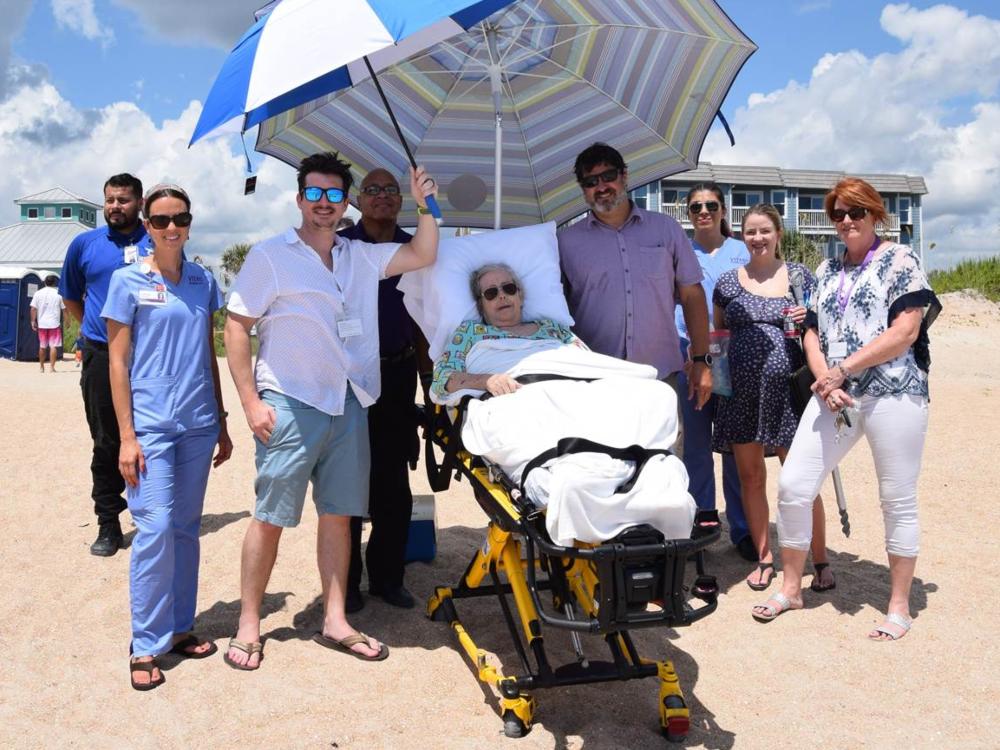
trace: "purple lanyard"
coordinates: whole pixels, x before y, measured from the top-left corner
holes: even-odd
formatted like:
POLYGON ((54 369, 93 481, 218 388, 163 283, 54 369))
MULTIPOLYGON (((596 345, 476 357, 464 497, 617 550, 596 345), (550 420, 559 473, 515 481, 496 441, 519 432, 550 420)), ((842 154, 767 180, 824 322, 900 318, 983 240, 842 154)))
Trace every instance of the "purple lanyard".
POLYGON ((839 275, 839 285, 837 293, 837 300, 842 316, 846 309, 851 295, 856 284, 865 269, 870 262, 881 243, 880 239, 876 237, 859 268, 858 272, 845 293, 844 292, 844 287, 846 275, 843 265, 839 275))

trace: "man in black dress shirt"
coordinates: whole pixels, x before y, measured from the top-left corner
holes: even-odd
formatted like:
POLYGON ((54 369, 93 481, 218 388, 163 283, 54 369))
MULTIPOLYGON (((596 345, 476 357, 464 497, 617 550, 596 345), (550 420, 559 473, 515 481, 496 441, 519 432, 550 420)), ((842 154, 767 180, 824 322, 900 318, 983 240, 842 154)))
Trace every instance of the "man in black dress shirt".
MULTIPOLYGON (((399 275, 380 281, 378 305, 382 391, 378 400, 369 410, 369 433, 371 448, 371 471, 369 501, 371 531, 365 556, 368 569, 369 592, 396 607, 412 608, 416 602, 403 584, 406 546, 413 501, 408 479, 408 461, 415 458, 419 449, 414 402, 417 382, 416 327, 405 310, 402 293, 396 287, 399 275)), ((362 217, 358 224, 338 232, 342 236, 369 242, 408 242, 412 236, 398 227, 397 218, 403 203, 398 181, 385 169, 375 169, 366 176, 360 185, 359 201, 362 217)), ((350 613, 363 609, 364 601, 360 589, 362 570, 361 538, 362 518, 356 517, 351 520, 352 547, 345 610, 350 613)))

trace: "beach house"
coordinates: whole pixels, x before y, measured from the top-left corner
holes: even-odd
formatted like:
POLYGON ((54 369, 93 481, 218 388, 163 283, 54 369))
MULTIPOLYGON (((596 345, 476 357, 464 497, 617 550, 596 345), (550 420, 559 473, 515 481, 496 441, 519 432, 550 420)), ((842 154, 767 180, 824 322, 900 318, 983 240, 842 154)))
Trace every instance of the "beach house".
POLYGON ((82 232, 95 227, 101 206, 61 187, 55 187, 39 193, 16 199, 14 203, 19 207, 20 219, 17 223, 0 228, 0 265, 22 266, 40 271, 60 272, 67 248, 74 237, 82 232))

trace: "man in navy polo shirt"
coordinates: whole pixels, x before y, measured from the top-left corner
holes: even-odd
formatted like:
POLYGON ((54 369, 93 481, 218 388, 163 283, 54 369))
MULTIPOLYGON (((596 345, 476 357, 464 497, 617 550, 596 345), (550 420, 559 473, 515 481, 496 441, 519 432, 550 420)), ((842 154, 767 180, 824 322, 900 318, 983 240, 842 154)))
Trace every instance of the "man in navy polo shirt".
MULTIPOLYGON (((414 325, 403 305, 403 294, 396 287, 400 276, 380 280, 378 298, 379 343, 382 391, 378 400, 368 411, 371 468, 369 498, 371 532, 365 556, 370 593, 397 607, 413 608, 415 601, 403 584, 405 555, 413 502, 408 473, 408 462, 419 451, 414 408, 417 374, 414 325)), ((338 232, 342 237, 374 243, 390 242, 407 243, 413 237, 398 226, 397 219, 403 202, 398 181, 385 169, 374 169, 361 182, 358 201, 362 214, 360 223, 338 232)), ((361 546, 362 519, 354 516, 351 523, 352 549, 345 606, 348 613, 360 610, 364 604, 360 589, 363 568, 361 546)))
POLYGON ((90 548, 92 555, 112 557, 123 544, 119 514, 127 507, 122 495, 125 484, 118 467, 120 439, 110 388, 106 325, 100 314, 105 302, 112 274, 117 269, 135 262, 151 252, 149 239, 139 217, 142 192, 142 183, 131 174, 123 173, 109 177, 104 186, 104 218, 107 225, 80 234, 71 243, 65 257, 58 290, 69 312, 80 322, 83 347, 81 385, 86 415, 93 442, 91 469, 93 483, 92 496, 99 529, 97 538, 90 548))

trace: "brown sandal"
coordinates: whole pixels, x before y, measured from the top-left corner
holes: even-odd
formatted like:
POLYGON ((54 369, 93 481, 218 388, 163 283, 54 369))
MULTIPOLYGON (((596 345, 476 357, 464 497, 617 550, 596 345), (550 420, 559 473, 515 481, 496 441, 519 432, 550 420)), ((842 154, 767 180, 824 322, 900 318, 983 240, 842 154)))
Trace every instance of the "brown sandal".
POLYGON ((389 654, 389 648, 383 643, 376 641, 379 649, 377 655, 371 656, 355 651, 352 646, 359 644, 363 644, 371 648, 368 636, 363 633, 356 633, 339 640, 325 636, 322 632, 318 632, 312 637, 316 643, 330 649, 342 652, 364 661, 380 661, 386 659, 389 654))
POLYGON ((223 658, 226 664, 232 668, 242 671, 254 671, 259 668, 263 658, 263 650, 262 643, 258 641, 250 643, 242 641, 232 636, 229 642, 228 646, 223 658), (231 660, 228 654, 229 649, 235 649, 247 654, 249 657, 256 653, 260 655, 257 666, 248 666, 231 660))
POLYGON ((158 669, 159 665, 154 660, 140 662, 133 659, 130 662, 130 678, 132 689, 139 691, 147 691, 152 690, 164 683, 166 678, 160 669, 160 679, 154 681, 152 676, 154 669, 158 669), (148 673, 150 681, 146 683, 137 683, 134 676, 137 673, 148 673))

